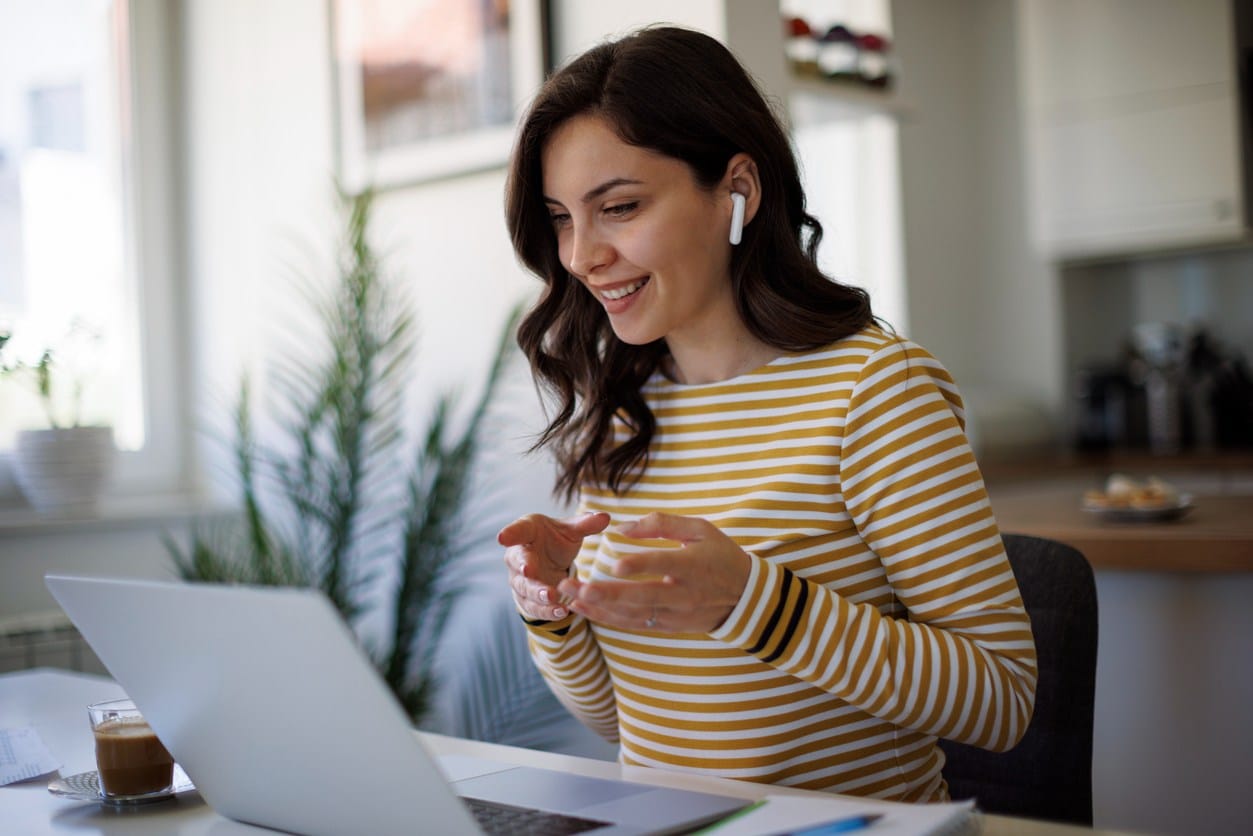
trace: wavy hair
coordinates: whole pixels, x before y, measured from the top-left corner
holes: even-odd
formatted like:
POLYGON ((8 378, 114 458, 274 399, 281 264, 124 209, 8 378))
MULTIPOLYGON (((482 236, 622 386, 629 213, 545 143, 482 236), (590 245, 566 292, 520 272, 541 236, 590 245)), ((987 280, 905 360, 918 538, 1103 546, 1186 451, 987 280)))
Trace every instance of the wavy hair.
POLYGON ((511 159, 506 190, 506 220, 517 257, 546 284, 540 298, 519 326, 518 339, 539 384, 556 397, 557 409, 535 446, 553 446, 559 469, 556 493, 569 499, 588 481, 620 493, 636 481, 647 465, 648 449, 657 424, 640 391, 668 351, 663 339, 637 347, 617 339, 602 306, 560 263, 557 243, 543 195, 542 155, 547 141, 562 124, 579 114, 600 117, 627 143, 685 162, 702 188, 713 190, 734 154, 747 153, 757 165, 761 195, 758 211, 731 254, 730 277, 739 315, 755 337, 783 351, 804 351, 826 345, 860 330, 873 319, 866 291, 832 281, 817 268, 816 252, 823 233, 819 221, 808 213, 795 154, 782 125, 753 79, 727 48, 706 34, 675 27, 649 27, 591 48, 554 73, 535 97, 520 127, 511 159), (629 436, 619 444, 612 444, 615 416, 625 424, 629 436))

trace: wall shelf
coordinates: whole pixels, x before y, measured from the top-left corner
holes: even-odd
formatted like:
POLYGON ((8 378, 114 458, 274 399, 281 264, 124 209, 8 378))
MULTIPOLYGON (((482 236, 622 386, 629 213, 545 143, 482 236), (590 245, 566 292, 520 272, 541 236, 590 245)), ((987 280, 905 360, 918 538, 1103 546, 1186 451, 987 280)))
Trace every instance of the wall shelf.
POLYGON ((789 82, 789 107, 793 121, 799 125, 809 125, 849 118, 859 118, 871 115, 881 115, 897 119, 908 119, 911 111, 909 104, 893 91, 860 86, 851 83, 831 82, 792 76, 789 82))

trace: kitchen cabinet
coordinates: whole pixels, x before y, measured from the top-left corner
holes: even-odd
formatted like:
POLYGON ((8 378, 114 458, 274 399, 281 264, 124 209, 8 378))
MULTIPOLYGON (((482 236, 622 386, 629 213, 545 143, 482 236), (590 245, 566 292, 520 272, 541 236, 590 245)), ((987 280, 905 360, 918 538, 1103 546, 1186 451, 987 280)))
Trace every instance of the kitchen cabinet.
POLYGON ((1232 0, 1019 0, 1019 33, 1022 61, 1021 78, 1034 240, 1044 253, 1057 259, 1122 254, 1239 240, 1248 227, 1246 186, 1242 169, 1240 87, 1237 70, 1236 9, 1232 0))

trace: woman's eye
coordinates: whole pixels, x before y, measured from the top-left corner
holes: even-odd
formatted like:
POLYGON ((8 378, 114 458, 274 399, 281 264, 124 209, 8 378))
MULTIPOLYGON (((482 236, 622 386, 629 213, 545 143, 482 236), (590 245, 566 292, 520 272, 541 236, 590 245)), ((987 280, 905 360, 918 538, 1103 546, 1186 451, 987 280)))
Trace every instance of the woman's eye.
POLYGON ((554 227, 561 228, 568 225, 570 221, 570 217, 568 214, 560 213, 552 213, 550 216, 550 221, 554 227))
POLYGON ((628 215, 634 211, 638 206, 638 202, 627 202, 606 207, 603 211, 607 214, 614 217, 623 217, 628 215))

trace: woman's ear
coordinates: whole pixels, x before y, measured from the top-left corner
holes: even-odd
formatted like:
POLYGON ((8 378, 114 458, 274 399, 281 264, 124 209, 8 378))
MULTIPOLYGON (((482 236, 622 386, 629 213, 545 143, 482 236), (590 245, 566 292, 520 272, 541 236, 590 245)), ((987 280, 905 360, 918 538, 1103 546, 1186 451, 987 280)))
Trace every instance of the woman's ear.
POLYGON ((723 184, 727 201, 726 208, 728 219, 735 208, 730 198, 731 192, 744 196, 743 223, 745 226, 752 221, 760 205, 761 196, 760 183, 757 166, 753 159, 746 153, 741 152, 733 156, 728 162, 723 184))

